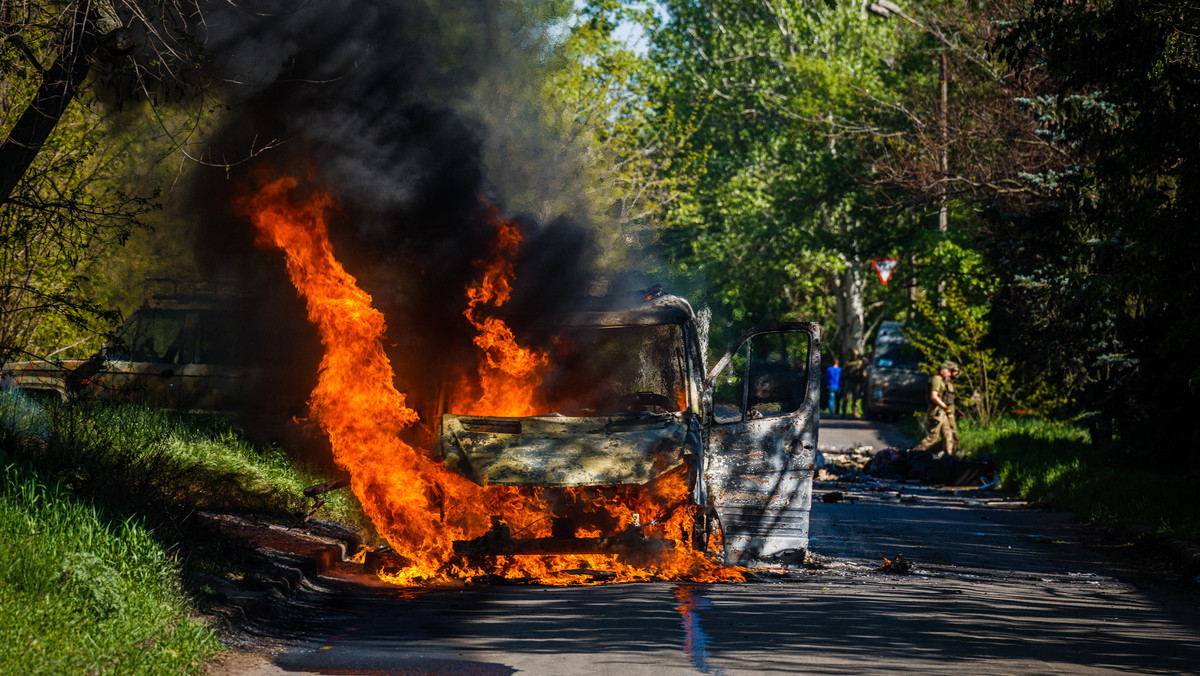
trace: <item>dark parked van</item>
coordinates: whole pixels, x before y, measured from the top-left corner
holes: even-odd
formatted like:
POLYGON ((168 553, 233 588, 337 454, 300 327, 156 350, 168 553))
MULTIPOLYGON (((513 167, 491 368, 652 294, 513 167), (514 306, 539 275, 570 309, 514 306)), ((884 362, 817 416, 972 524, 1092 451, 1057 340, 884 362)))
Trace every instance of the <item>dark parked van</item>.
POLYGON ((886 321, 881 324, 876 336, 871 360, 867 367, 864 400, 864 410, 868 418, 924 410, 928 404, 929 376, 920 370, 922 356, 901 333, 903 322, 895 321, 886 321))

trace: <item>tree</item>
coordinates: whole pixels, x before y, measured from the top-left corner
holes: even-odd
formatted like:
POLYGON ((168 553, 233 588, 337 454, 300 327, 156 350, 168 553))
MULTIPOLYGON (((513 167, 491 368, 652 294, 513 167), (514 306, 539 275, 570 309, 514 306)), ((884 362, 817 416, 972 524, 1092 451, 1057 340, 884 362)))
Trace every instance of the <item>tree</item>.
POLYGON ((552 117, 551 127, 580 161, 579 173, 575 177, 585 197, 583 204, 598 232, 601 268, 614 272, 642 266, 645 273, 656 264, 652 261, 635 260, 632 253, 647 251, 654 235, 651 224, 683 196, 688 180, 700 171, 704 150, 688 147, 687 141, 696 130, 695 119, 682 119, 669 108, 652 120, 651 93, 664 75, 647 56, 616 35, 617 31, 636 29, 650 35, 660 26, 654 8, 607 0, 584 6, 572 17, 568 34, 558 45, 546 82, 547 105, 552 117))
POLYGON ((896 116, 882 101, 897 105, 898 82, 913 74, 892 68, 880 55, 902 49, 885 22, 871 22, 857 3, 664 3, 669 22, 656 34, 650 56, 665 73, 655 93, 655 106, 699 122, 688 143, 704 152, 703 170, 690 180, 692 188, 668 213, 663 240, 684 271, 716 289, 709 299, 729 319, 742 323, 786 316, 839 317, 827 326, 839 353, 864 347, 868 293, 895 297, 893 290, 865 286, 871 258, 893 254, 916 235, 915 220, 902 213, 889 214, 876 210, 866 162, 853 132, 866 136, 886 133, 896 116))
POLYGON ((132 48, 132 32, 122 26, 109 2, 57 3, 53 2, 5 3, 0 11, 0 61, 7 76, 0 85, 0 114, 9 133, 0 145, 0 328, 0 359, 22 352, 44 356, 95 349, 96 344, 73 345, 113 322, 113 315, 92 299, 97 263, 105 259, 153 207, 152 194, 130 195, 108 175, 128 149, 107 135, 88 107, 77 105, 92 66, 129 53, 132 48))
POLYGON ((1017 263, 1009 311, 1031 311, 1042 320, 1019 325, 1016 339, 1055 346, 1038 360, 1050 376, 1080 395, 1103 437, 1106 421, 1115 421, 1124 438, 1156 450, 1159 457, 1174 459, 1187 453, 1200 461, 1200 428, 1190 413, 1199 402, 1200 356, 1190 345, 1200 325, 1200 294, 1193 272, 1200 248, 1192 230, 1199 195, 1187 188, 1200 178, 1200 160, 1195 152, 1200 136, 1194 121, 1200 100, 1195 83, 1200 75, 1200 7, 1195 2, 1167 3, 1150 0, 1109 0, 1085 3, 1033 0, 1026 15, 998 44, 1013 68, 1044 68, 1056 87, 1044 96, 1026 102, 1041 116, 1043 134, 1079 162, 1065 171, 1039 173, 1035 178, 1055 199, 1045 207, 1001 220, 997 235, 1012 243, 1002 251, 1017 263), (1057 345, 1051 332, 1065 326, 1057 345), (1049 224, 1049 235, 1037 232, 1049 224))

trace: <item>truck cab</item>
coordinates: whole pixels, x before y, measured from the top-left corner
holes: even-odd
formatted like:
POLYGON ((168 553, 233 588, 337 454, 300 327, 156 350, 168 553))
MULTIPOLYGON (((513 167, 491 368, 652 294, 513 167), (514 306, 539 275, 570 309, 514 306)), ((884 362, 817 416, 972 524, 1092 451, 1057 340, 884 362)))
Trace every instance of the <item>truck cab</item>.
MULTIPOLYGON (((820 334, 816 323, 780 324, 750 329, 709 369, 705 362, 696 315, 685 298, 666 294, 649 295, 634 302, 598 304, 551 318, 545 330, 553 335, 554 354, 543 387, 553 408, 537 415, 509 417, 443 413, 440 418, 437 447, 445 467, 481 485, 537 487, 546 491, 602 491, 649 485, 667 475, 685 475, 688 500, 697 515, 690 546, 705 549, 716 532, 725 563, 745 565, 776 565, 801 561, 808 546, 808 523, 818 424, 820 334)), ((631 540, 610 532, 581 539, 568 513, 550 538, 520 538, 498 524, 482 538, 454 544, 463 555, 605 551, 609 548, 631 546, 631 540)), ((638 514, 640 522, 655 522, 661 514, 638 514)))

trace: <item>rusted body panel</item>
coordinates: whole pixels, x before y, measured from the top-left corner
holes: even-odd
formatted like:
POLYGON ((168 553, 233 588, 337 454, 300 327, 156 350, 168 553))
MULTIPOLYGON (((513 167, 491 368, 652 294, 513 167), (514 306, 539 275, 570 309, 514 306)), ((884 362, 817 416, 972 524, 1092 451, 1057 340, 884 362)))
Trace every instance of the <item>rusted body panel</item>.
POLYGON ((539 486, 595 486, 625 484, 644 484, 660 474, 683 464, 683 455, 696 449, 685 449, 687 426, 682 413, 652 415, 576 417, 542 416, 515 418, 443 415, 441 446, 444 463, 450 469, 482 485, 539 486))
POLYGON ((91 396, 119 402, 140 403, 155 407, 203 411, 231 411, 245 403, 245 385, 250 373, 245 367, 208 364, 185 364, 181 365, 127 361, 112 361, 100 363, 84 360, 59 362, 19 362, 5 365, 2 375, 4 386, 18 388, 32 395, 64 400, 71 396, 91 396))
POLYGON ((115 400, 142 403, 156 407, 203 411, 231 411, 245 403, 245 384, 249 373, 247 368, 224 365, 200 364, 167 365, 120 361, 109 362, 91 378, 91 388, 115 400))
POLYGON ((87 362, 82 360, 66 360, 54 362, 13 362, 5 365, 0 380, 5 388, 19 388, 35 396, 63 401, 73 392, 72 381, 78 379, 71 376, 87 362))

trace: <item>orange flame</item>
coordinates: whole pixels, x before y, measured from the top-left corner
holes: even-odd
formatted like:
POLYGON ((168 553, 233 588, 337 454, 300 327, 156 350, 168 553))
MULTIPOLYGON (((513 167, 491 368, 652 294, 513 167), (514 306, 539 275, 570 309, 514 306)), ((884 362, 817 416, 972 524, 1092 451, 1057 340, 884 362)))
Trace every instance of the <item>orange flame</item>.
MULTIPOLYGON (((240 204, 258 230, 261 245, 277 247, 284 253, 289 276, 306 303, 309 320, 317 326, 324 349, 317 386, 310 399, 311 414, 329 436, 336 462, 351 472, 351 488, 376 527, 405 565, 379 574, 383 579, 398 584, 477 577, 488 574, 558 585, 595 581, 585 571, 607 571, 612 582, 668 578, 701 581, 744 579, 738 570, 721 566, 686 545, 694 521, 687 475, 682 468, 662 474, 649 486, 563 489, 560 498, 572 500, 581 513, 605 513, 619 530, 641 522, 644 535, 676 542, 660 559, 631 567, 612 554, 495 556, 484 562, 466 562, 454 555, 453 542, 483 536, 497 517, 524 537, 547 537, 552 532, 544 490, 525 490, 509 487, 482 487, 446 469, 428 453, 403 442, 400 434, 419 419, 393 385, 393 370, 383 348, 385 320, 356 281, 335 259, 327 231, 326 214, 337 209, 329 196, 317 194, 298 200, 296 179, 281 178, 263 186, 240 204), (644 523, 655 514, 658 522, 644 523)), ((512 332, 498 319, 480 316, 483 305, 498 307, 508 300, 520 232, 493 209, 489 211, 497 228, 497 259, 484 266, 480 284, 468 291, 467 319, 480 332, 475 342, 485 353, 479 367, 481 397, 462 405, 474 414, 525 415, 539 407, 534 394, 548 355, 518 346, 512 332)), ((576 537, 599 535, 580 527, 576 537)))
POLYGON ((545 407, 535 400, 537 388, 543 381, 538 370, 549 362, 548 355, 540 351, 520 346, 510 328, 499 318, 481 315, 484 306, 501 307, 510 299, 515 260, 521 239, 520 232, 516 224, 500 218, 498 209, 489 205, 487 209, 490 221, 497 229, 493 259, 477 263, 483 270, 479 283, 467 289, 468 308, 462 313, 478 332, 473 342, 483 351, 484 359, 478 368, 479 388, 483 393, 477 399, 471 396, 472 383, 467 378, 461 379, 454 397, 456 413, 515 417, 545 413, 545 407))

